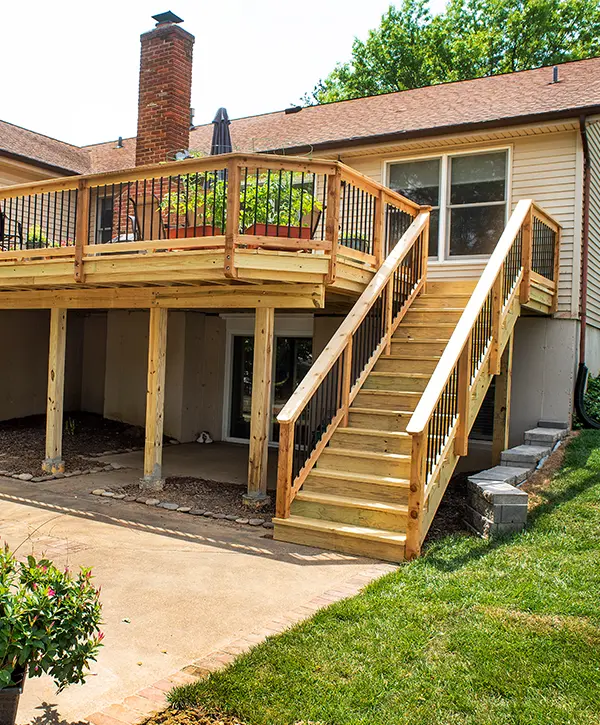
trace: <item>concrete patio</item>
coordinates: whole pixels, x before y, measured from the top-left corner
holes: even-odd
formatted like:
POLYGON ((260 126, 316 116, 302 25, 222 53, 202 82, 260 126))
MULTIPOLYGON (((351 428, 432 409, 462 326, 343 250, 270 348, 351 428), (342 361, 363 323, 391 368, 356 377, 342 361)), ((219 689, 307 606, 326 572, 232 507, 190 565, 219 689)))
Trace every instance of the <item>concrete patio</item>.
MULTIPOLYGON (((367 578, 390 571, 390 566, 363 559, 273 541, 264 529, 254 530, 90 495, 92 488, 121 486, 138 479, 137 470, 123 470, 35 484, 0 478, 0 538, 19 550, 19 555, 45 554, 60 566, 92 566, 96 582, 102 587, 105 643, 85 685, 70 687, 57 696, 49 678, 27 680, 17 723, 64 725, 74 723, 125 698, 239 638, 247 636, 276 619, 292 619, 290 613, 332 589, 340 589, 360 573, 367 578)), ((183 463, 187 458, 186 446, 175 446, 164 453, 183 463)), ((208 456, 218 448, 204 447, 208 456)))
MULTIPOLYGON (((220 482, 238 484, 243 487, 247 486, 248 474, 248 445, 244 444, 221 442, 216 442, 209 444, 190 443, 165 446, 163 450, 163 473, 165 477, 176 476, 201 478, 220 482)), ((99 459, 104 462, 114 462, 134 469, 141 476, 143 469, 144 451, 135 451, 126 453, 103 456, 99 459)), ((276 486, 277 470, 277 448, 269 450, 268 467, 268 488, 274 490, 276 486)))

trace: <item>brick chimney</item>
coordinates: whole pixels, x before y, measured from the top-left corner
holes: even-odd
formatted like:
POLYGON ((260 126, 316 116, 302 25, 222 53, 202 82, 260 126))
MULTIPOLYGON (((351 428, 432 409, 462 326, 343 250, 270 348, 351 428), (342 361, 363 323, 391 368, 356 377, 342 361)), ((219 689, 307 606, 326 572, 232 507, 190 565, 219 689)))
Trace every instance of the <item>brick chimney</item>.
POLYGON ((154 29, 141 35, 141 53, 139 87, 138 123, 136 153, 136 166, 172 159, 174 152, 188 148, 191 117, 192 58, 194 37, 177 24, 183 21, 173 13, 167 12, 152 17, 158 22, 154 29))

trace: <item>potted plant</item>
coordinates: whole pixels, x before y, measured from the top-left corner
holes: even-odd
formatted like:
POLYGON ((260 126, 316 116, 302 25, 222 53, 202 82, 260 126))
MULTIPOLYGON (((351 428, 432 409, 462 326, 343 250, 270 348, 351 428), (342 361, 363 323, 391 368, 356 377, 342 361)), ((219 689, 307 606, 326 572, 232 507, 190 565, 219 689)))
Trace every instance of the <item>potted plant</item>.
POLYGON ((99 629, 101 613, 98 590, 92 585, 90 569, 83 569, 75 576, 67 570, 61 571, 46 559, 37 560, 30 555, 24 562, 18 562, 7 546, 0 553, 0 725, 14 725, 19 700, 26 676, 37 677, 45 673, 53 677, 59 692, 68 685, 85 681, 85 668, 95 659, 104 634, 99 629))
MULTIPOLYGON (((240 204, 239 229, 248 234, 310 239, 322 209, 322 205, 313 195, 312 184, 297 184, 291 171, 249 174, 240 184, 240 204)), ((224 172, 207 172, 181 176, 176 188, 168 193, 161 202, 163 217, 169 227, 169 239, 219 235, 223 234, 227 217, 227 181, 224 172)))

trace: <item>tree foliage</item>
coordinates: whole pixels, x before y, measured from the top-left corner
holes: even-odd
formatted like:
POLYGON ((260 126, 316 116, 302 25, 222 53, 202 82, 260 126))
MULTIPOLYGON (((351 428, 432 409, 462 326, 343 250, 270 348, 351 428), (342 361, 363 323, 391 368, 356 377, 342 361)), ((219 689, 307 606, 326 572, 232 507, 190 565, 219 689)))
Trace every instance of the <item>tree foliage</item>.
POLYGON ((399 7, 391 6, 382 19, 379 27, 370 31, 365 41, 354 38, 351 61, 340 64, 304 98, 307 103, 322 103, 421 87, 444 82, 461 80, 523 70, 600 55, 600 0, 450 0, 444 12, 434 17, 429 11, 427 0, 404 0, 399 7))

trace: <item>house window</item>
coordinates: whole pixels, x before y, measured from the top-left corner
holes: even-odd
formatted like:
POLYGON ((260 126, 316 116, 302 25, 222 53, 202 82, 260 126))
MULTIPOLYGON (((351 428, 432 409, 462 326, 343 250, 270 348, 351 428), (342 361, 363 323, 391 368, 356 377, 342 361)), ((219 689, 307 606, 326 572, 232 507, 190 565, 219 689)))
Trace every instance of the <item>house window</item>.
POLYGON ((507 150, 456 155, 444 155, 434 158, 411 160, 390 164, 388 183, 391 188, 418 203, 431 205, 429 255, 440 260, 491 254, 504 228, 507 218, 507 150))
POLYGON ((441 158, 411 161, 391 165, 390 169, 389 186, 395 191, 417 203, 432 206, 430 222, 429 255, 435 257, 438 253, 440 189, 441 183, 440 177, 441 165, 441 158))
POLYGON ((111 241, 112 237, 113 217, 113 196, 98 197, 97 203, 96 230, 96 244, 103 244, 111 241))

